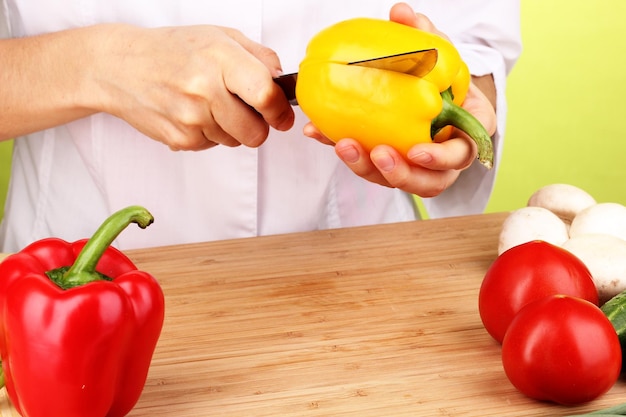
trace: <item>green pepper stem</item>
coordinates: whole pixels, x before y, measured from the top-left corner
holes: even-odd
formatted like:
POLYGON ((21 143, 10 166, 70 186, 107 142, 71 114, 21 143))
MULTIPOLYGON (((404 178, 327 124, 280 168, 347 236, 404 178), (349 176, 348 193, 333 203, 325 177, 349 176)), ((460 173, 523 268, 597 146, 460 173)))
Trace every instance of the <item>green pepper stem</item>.
POLYGON ((452 92, 449 89, 442 92, 443 105, 441 113, 432 121, 431 128, 432 135, 442 128, 449 125, 453 126, 466 133, 477 144, 478 152, 478 159, 487 169, 492 169, 494 155, 493 148, 493 144, 490 136, 482 124, 473 115, 463 108, 453 102, 452 92))
POLYGON ((149 226, 154 220, 153 216, 144 208, 140 206, 129 206, 114 213, 107 219, 102 224, 88 241, 79 254, 73 265, 63 275, 61 279, 64 288, 69 288, 81 285, 102 279, 102 275, 96 272, 96 266, 102 256, 107 249, 122 231, 131 223, 136 223, 139 227, 143 229, 149 226))

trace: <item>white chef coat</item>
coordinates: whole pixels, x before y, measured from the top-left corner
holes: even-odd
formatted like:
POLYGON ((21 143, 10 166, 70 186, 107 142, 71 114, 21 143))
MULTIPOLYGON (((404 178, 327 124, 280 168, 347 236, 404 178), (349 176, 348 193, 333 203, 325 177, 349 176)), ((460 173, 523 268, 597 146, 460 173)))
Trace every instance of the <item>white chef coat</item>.
MULTIPOLYGON (((0 233, 0 251, 16 251, 32 241, 52 235, 71 240, 90 236, 103 219, 118 209, 135 204, 146 206, 157 219, 146 231, 130 226, 115 243, 122 249, 411 220, 417 218, 412 197, 400 191, 370 183, 353 174, 336 156, 332 148, 301 136, 306 117, 296 108, 296 124, 289 132, 272 131, 267 141, 259 149, 218 147, 203 152, 173 152, 160 143, 150 140, 121 120, 106 114, 98 114, 64 125, 16 139, 9 192, 0 233)), ((195 24, 216 24, 238 28, 250 38, 276 50, 286 72, 296 71, 309 39, 319 30, 339 20, 359 16, 386 18, 393 1, 335 0, 231 0, 227 2, 181 0, 0 0, 0 35, 4 27, 9 36, 19 37, 105 22, 125 22, 148 27, 195 24)), ((496 156, 499 160, 506 111, 504 81, 520 50, 518 0, 427 0, 411 2, 415 9, 428 15, 441 30, 451 36, 474 75, 493 74, 498 91, 498 132, 496 136, 496 156)), ((425 202, 431 218, 482 212, 490 195, 498 163, 491 172, 474 163, 448 191, 425 202)))

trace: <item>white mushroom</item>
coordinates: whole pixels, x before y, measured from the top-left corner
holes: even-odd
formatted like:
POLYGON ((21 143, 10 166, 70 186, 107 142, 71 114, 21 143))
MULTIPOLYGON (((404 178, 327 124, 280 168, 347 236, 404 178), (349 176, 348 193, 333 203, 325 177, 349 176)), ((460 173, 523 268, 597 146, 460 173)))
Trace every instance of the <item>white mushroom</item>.
POLYGON ((606 234, 615 236, 626 241, 626 207, 617 203, 608 202, 606 203, 600 203, 589 207, 581 211, 573 220, 569 231, 570 237, 580 236, 586 234, 606 234))
POLYGON ((577 256, 587 267, 592 275, 594 282, 599 294, 600 302, 603 303, 619 293, 626 290, 626 241, 611 235, 603 234, 586 234, 574 237, 565 242, 562 247, 577 256))
POLYGON ((500 234, 499 240, 498 255, 510 248, 532 240, 542 240, 559 246, 563 244, 568 238, 567 226, 558 216, 548 209, 540 207, 525 207, 514 211, 505 219, 500 234))
POLYGON ((551 184, 543 187, 536 191, 530 198, 527 204, 529 206, 543 207, 551 211, 561 218, 568 225, 578 213, 589 206, 596 204, 596 200, 589 194, 580 188, 569 184, 551 184))

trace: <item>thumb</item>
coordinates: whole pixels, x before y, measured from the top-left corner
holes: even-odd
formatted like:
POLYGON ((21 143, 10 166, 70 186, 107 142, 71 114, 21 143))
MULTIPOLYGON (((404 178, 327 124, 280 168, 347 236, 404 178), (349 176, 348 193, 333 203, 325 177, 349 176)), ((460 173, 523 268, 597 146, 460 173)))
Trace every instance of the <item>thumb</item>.
POLYGON ((390 9, 389 19, 392 21, 413 27, 417 27, 418 19, 416 14, 411 6, 406 3, 397 3, 390 9))
POLYGON ((440 36, 446 37, 443 33, 439 31, 428 17, 420 13, 416 13, 411 6, 406 3, 397 3, 391 8, 389 18, 392 21, 416 28, 427 32, 434 33, 440 36))

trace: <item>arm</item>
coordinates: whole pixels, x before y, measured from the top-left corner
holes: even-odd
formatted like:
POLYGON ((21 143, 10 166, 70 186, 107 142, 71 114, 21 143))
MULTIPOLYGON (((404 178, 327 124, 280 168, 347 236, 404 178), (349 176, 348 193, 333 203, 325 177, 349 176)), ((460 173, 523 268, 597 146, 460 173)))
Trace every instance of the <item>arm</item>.
POLYGON ((475 86, 484 94, 491 104, 493 108, 497 111, 497 93, 494 80, 492 74, 486 74, 488 75, 476 76, 472 76, 472 81, 475 86))
POLYGON ((229 146, 245 145, 258 146, 266 139, 270 125, 282 131, 290 128, 293 122, 293 111, 280 90, 271 79, 279 72, 280 64, 274 52, 251 41, 237 31, 213 26, 144 29, 127 25, 107 24, 18 39, 0 40, 0 55, 3 59, 0 75, 0 139, 5 139, 69 122, 97 112, 106 112, 125 120, 143 133, 175 149, 203 149, 219 143, 229 146))
POLYGON ((0 68, 0 83, 3 87, 0 96, 0 139, 5 139, 60 124, 89 115, 94 112, 81 103, 79 93, 85 89, 85 78, 77 65, 84 59, 88 62, 92 60, 87 42, 76 42, 82 35, 79 30, 60 33, 29 38, 0 40, 0 54, 3 58, 3 64, 0 68))

